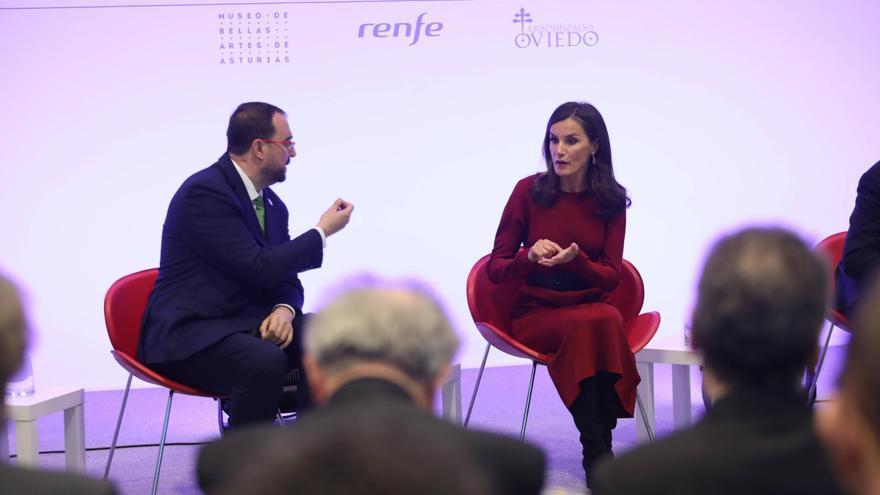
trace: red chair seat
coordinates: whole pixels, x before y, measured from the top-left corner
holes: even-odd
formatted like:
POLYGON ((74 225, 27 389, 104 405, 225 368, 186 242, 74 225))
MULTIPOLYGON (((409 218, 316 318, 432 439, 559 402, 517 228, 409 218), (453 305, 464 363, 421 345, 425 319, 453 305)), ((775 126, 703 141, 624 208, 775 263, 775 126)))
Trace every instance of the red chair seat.
POLYGON ((226 396, 211 393, 196 389, 180 383, 163 376, 148 368, 133 357, 120 351, 113 350, 111 353, 116 360, 123 368, 136 377, 146 382, 166 388, 188 395, 215 398, 226 398, 226 396))
MULTIPOLYGON (((167 388, 169 391, 152 488, 152 494, 156 493, 167 431, 172 398, 174 393, 219 399, 226 397, 193 388, 170 379, 152 370, 138 361, 135 357, 140 338, 141 323, 149 297, 158 276, 158 269, 148 269, 125 276, 113 283, 105 296, 104 309, 106 328, 113 348, 112 355, 123 368, 130 373, 124 393, 115 431, 105 469, 104 478, 108 477, 131 384, 131 377, 135 376, 146 382, 167 388)), ((221 424, 222 434, 222 414, 218 405, 218 420, 221 424)))
MULTIPOLYGON (((551 356, 532 349, 512 337, 509 331, 510 319, 519 288, 516 284, 495 284, 489 279, 486 267, 490 256, 486 255, 479 259, 472 268, 467 278, 467 300, 472 317, 478 330, 488 343, 465 420, 465 427, 468 423, 490 347, 494 347, 510 355, 532 360, 533 368, 522 425, 520 438, 524 438, 530 400, 534 379, 534 369, 537 364, 547 365, 551 356)), ((630 262, 623 260, 621 279, 616 289, 612 292, 611 297, 624 319, 624 332, 631 350, 636 353, 643 349, 656 333, 660 323, 660 315, 657 311, 640 314, 644 299, 644 285, 640 274, 630 262)), ((647 417, 639 399, 640 410, 648 430, 649 438, 653 438, 653 432, 648 424, 647 417)))

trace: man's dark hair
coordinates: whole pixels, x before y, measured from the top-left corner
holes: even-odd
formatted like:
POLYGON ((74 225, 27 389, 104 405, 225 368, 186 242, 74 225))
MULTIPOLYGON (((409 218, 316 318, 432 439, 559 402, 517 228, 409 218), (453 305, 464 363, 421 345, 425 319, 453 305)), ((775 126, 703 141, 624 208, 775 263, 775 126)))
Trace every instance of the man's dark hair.
POLYGON ((699 283, 697 304, 692 318, 694 346, 703 352, 705 363, 719 379, 732 386, 793 386, 807 364, 815 354, 818 336, 825 314, 829 291, 829 281, 824 260, 812 252, 795 234, 779 228, 751 228, 723 238, 715 245, 707 260, 699 283))
POLYGON ((231 116, 227 130, 227 151, 232 154, 241 155, 247 152, 255 139, 271 139, 275 134, 276 130, 272 121, 275 112, 286 116, 284 111, 273 105, 262 102, 248 102, 238 106, 231 116))

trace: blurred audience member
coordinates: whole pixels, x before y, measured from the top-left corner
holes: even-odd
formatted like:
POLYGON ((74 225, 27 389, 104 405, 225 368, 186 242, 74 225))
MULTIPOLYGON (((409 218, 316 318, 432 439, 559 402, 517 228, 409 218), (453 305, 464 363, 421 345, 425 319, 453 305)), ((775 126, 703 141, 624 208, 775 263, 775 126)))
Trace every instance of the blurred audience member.
POLYGON ((306 332, 304 361, 314 401, 323 406, 284 430, 262 427, 231 434, 219 442, 205 447, 200 454, 198 466, 200 486, 210 495, 238 485, 242 491, 231 493, 255 493, 251 480, 275 478, 279 483, 315 483, 315 492, 297 489, 296 493, 460 493, 469 493, 487 481, 490 493, 515 494, 538 494, 543 486, 544 456, 536 447, 500 435, 466 430, 436 418, 430 412, 434 395, 445 378, 459 341, 439 302, 424 289, 408 285, 385 287, 372 283, 348 290, 335 298, 310 321, 306 332), (308 482, 277 471, 331 473, 328 480, 316 479, 308 482), (332 477, 353 477, 349 484, 335 492, 332 477), (354 474, 341 466, 360 464, 354 474), (251 466, 246 472, 239 469, 245 465, 251 466), (462 471, 458 475, 444 470, 462 471))
POLYGON ((829 461, 813 429, 813 417, 799 382, 807 364, 815 359, 818 335, 825 314, 829 283, 823 263, 798 237, 782 229, 748 229, 721 239, 709 255, 699 283, 697 303, 693 315, 692 344, 704 354, 704 383, 715 404, 692 429, 674 434, 655 444, 640 448, 599 466, 593 494, 822 494, 839 493, 829 461))
POLYGON ((491 483, 485 472, 449 442, 438 442, 433 430, 423 428, 419 422, 401 420, 393 410, 369 408, 362 410, 355 408, 331 409, 308 419, 308 428, 298 428, 295 439, 270 442, 260 454, 261 462, 245 465, 241 473, 219 491, 225 494, 300 495, 349 494, 372 495, 402 494, 471 495, 501 494, 491 483))
POLYGON ((854 332, 848 346, 847 357, 841 377, 837 397, 821 409, 818 414, 818 426, 821 437, 831 452, 835 467, 841 481, 850 492, 856 494, 880 494, 880 367, 876 364, 880 353, 880 284, 875 283, 865 296, 864 303, 856 315, 854 332))
MULTIPOLYGON (((11 494, 67 494, 100 495, 117 493, 112 485, 102 481, 75 474, 56 472, 10 465, 6 458, 0 461, 0 495, 11 494)), ((27 322, 22 305, 21 296, 12 282, 0 274, 0 383, 5 388, 8 382, 22 363, 27 341, 27 322)), ((0 421, 5 422, 5 393, 0 401, 0 421)), ((6 441, 5 435, 0 441, 6 441)))

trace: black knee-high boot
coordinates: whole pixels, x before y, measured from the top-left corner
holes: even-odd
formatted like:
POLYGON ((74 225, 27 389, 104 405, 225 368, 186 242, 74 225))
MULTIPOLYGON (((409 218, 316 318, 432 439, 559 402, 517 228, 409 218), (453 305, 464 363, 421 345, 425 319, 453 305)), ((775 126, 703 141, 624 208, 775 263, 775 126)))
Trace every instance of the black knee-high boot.
POLYGON ((587 487, 591 482, 591 475, 597 461, 607 455, 612 455, 611 450, 612 445, 611 430, 616 424, 616 418, 608 418, 603 402, 607 394, 602 389, 605 384, 600 376, 586 378, 580 384, 581 392, 572 404, 570 411, 580 434, 580 440, 583 456, 582 464, 587 480, 587 487))

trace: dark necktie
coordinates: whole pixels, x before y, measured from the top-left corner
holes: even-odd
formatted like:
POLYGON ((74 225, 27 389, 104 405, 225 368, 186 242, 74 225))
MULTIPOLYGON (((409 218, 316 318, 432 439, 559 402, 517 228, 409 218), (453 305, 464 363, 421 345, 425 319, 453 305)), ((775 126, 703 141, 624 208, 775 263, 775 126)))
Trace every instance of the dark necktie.
POLYGON ((264 201, 263 196, 259 196, 252 202, 254 203, 256 215, 262 232, 265 233, 265 214, 264 201))

